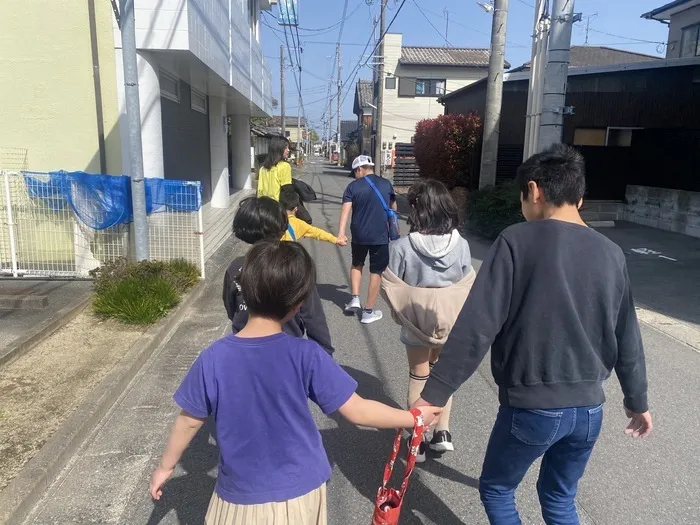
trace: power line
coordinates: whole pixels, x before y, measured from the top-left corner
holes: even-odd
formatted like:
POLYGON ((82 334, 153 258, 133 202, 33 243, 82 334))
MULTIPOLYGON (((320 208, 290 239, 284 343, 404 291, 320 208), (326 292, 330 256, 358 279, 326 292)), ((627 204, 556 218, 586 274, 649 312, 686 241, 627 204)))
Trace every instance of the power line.
POLYGON ((454 47, 447 39, 447 35, 443 36, 437 28, 423 12, 418 5, 416 1, 417 0, 412 0, 413 3, 421 14, 429 24, 441 37, 449 47, 454 47))
POLYGON ((667 42, 656 41, 652 41, 648 40, 635 38, 611 33, 594 29, 595 28, 589 28, 590 31, 609 36, 622 39, 640 43, 654 44, 661 45, 667 45, 667 42))
MULTIPOLYGON (((380 36, 374 48, 370 54, 370 56, 374 56, 374 54, 393 24, 407 0, 402 0, 402 1, 394 15, 384 31, 380 36)), ((367 65, 370 57, 368 56, 363 65, 367 65)), ((376 23, 375 26, 376 29, 376 23)))

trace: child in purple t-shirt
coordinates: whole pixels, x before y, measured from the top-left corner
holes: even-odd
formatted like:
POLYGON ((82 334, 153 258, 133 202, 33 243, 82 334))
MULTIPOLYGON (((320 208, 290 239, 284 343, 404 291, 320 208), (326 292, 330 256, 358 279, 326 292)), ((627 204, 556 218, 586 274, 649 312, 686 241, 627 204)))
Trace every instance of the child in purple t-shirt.
MULTIPOLYGON (((269 523, 295 525, 322 525, 326 523, 326 484, 332 473, 320 435, 308 406, 309 398, 327 414, 337 411, 353 424, 378 428, 413 428, 415 418, 411 413, 360 397, 355 392, 357 384, 316 342, 284 335, 282 324, 294 315, 315 286, 315 265, 301 244, 277 241, 257 243, 248 253, 241 274, 241 285, 248 307, 249 319, 242 331, 219 340, 199 355, 173 397, 182 410, 175 423, 165 452, 151 479, 150 492, 154 499, 160 499, 163 486, 188 445, 209 415, 214 414, 220 455, 217 481, 205 521, 207 525, 223 524, 226 516, 228 525, 250 525, 269 523)), ((441 410, 427 406, 421 409, 425 425, 430 425, 441 410)))

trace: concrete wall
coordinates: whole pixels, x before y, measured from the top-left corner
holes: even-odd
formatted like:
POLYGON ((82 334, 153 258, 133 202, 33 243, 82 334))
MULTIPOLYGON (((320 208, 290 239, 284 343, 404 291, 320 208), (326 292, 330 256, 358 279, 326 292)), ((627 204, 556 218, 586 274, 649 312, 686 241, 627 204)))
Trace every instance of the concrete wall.
POLYGON ((626 195, 626 208, 625 219, 631 222, 685 234, 696 237, 700 237, 700 193, 642 186, 628 185, 626 195))
POLYGON ((203 190, 203 199, 205 203, 211 200, 210 156, 209 139, 209 121, 208 116, 191 108, 191 87, 185 82, 180 80, 180 102, 175 102, 164 97, 161 98, 161 108, 162 120, 164 173, 166 179, 187 180, 198 180, 202 182, 203 190))
MULTIPOLYGON (((415 126, 418 121, 444 114, 444 107, 437 101, 437 97, 399 97, 399 81, 397 77, 396 89, 384 89, 384 112, 382 126, 382 142, 410 142, 415 132, 415 126)), ((424 66, 399 66, 399 60, 401 56, 402 34, 387 34, 385 38, 385 73, 390 73, 394 76, 427 79, 445 79, 447 94, 472 83, 486 76, 487 68, 424 66)))
POLYGON ((681 41, 682 29, 690 25, 700 23, 700 5, 685 10, 671 16, 669 28, 666 58, 679 58, 681 53, 681 41))
MULTIPOLYGON (((40 171, 63 169, 100 172, 95 94, 87 1, 74 0, 48 2, 44 0, 1 1, 0 17, 0 147, 28 149, 28 169, 40 171)), ((113 13, 109 2, 95 0, 96 26, 106 147, 107 173, 118 174, 122 171, 118 118, 116 74, 112 23, 113 13)))

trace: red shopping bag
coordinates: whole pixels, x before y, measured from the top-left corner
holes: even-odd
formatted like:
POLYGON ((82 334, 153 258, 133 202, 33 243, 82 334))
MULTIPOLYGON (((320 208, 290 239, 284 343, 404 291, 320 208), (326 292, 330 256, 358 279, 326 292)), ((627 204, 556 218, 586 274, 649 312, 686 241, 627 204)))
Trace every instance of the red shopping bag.
POLYGON ((424 428, 423 418, 419 410, 413 408, 411 412, 414 416, 415 423, 411 440, 408 449, 407 464, 400 490, 387 487, 391 477, 401 444, 402 430, 398 431, 394 440, 393 449, 385 466, 382 484, 378 491, 371 525, 398 525, 400 512, 410 476, 414 468, 419 447, 423 438, 424 428))

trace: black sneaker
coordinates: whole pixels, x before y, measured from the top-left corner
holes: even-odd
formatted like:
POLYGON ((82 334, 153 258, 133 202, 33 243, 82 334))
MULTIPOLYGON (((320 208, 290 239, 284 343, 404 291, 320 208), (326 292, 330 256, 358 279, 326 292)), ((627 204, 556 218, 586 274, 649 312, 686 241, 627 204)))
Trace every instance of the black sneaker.
POLYGON ((454 451, 454 447, 452 441, 452 437, 449 431, 443 430, 435 431, 435 432, 429 446, 431 450, 442 453, 449 451, 454 451))

